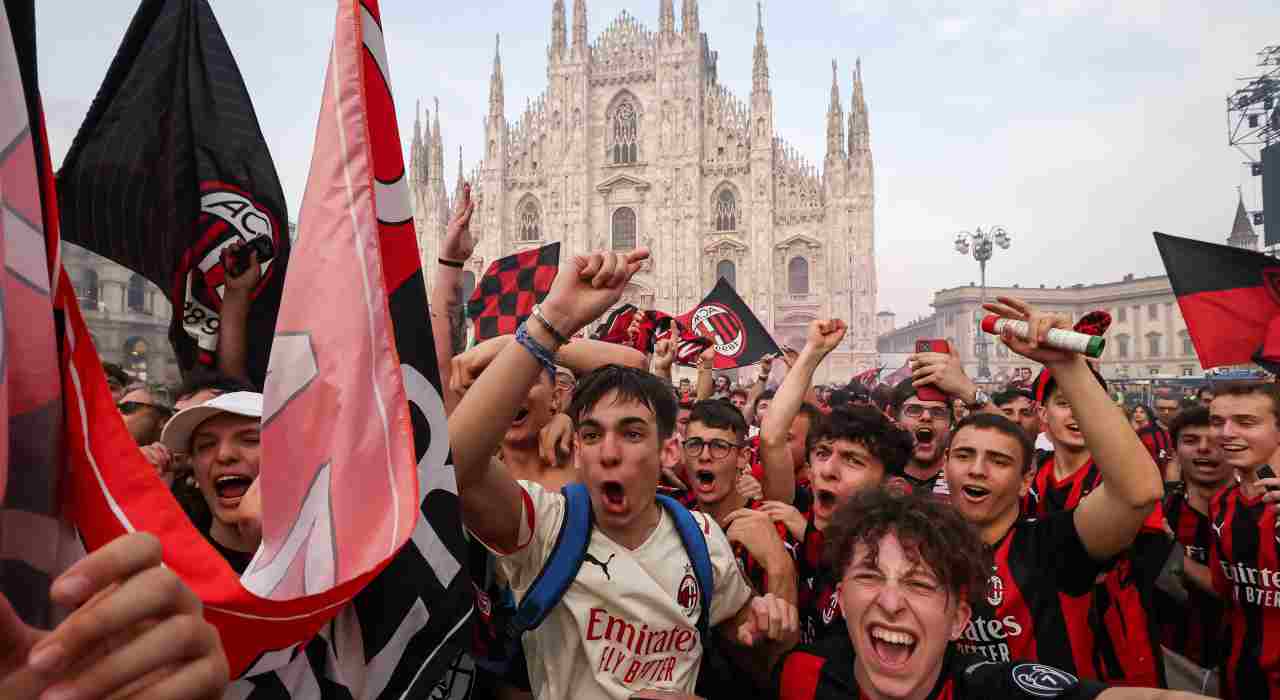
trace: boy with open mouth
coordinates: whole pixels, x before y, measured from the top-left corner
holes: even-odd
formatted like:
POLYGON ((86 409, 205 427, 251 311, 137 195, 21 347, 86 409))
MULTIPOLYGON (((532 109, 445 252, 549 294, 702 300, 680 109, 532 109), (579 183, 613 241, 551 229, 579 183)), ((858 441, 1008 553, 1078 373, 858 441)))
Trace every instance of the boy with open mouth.
POLYGON ((1202 697, 1158 689, 1110 688, 1051 665, 1016 659, 994 660, 965 654, 958 643, 973 625, 974 608, 984 597, 988 559, 980 534, 958 511, 932 497, 873 489, 857 495, 837 512, 831 526, 828 550, 840 580, 838 599, 845 620, 844 633, 788 654, 777 669, 781 700, 816 700, 830 698, 862 698, 869 700, 1039 700, 1050 697, 1062 700, 1185 700, 1202 697))
MULTIPOLYGON (((627 698, 647 689, 692 693, 705 651, 702 629, 721 636, 745 657, 741 667, 767 681, 768 670, 799 635, 795 607, 774 596, 753 596, 718 525, 709 516, 694 514, 711 562, 713 587, 704 595, 692 572, 693 562, 667 509, 655 499, 663 451, 675 429, 676 402, 665 382, 646 371, 609 365, 581 378, 568 411, 574 423, 574 452, 590 506, 590 531, 584 560, 561 597, 541 623, 523 635, 532 690, 538 698, 581 697, 627 698)), ((643 249, 627 254, 609 252, 575 257, 560 269, 545 300, 471 386, 448 420, 464 525, 498 557, 498 563, 519 604, 538 578, 565 525, 566 496, 516 479, 492 456, 539 372, 554 372, 553 357, 568 339, 618 302, 627 282, 649 255, 643 249)))
POLYGON ((975 525, 995 560, 984 596, 974 605, 973 618, 963 632, 963 650, 995 662, 1025 657, 1090 679, 1101 676, 1094 662, 1095 641, 1087 625, 1095 580, 1110 566, 1113 558, 1129 549, 1163 494, 1163 483, 1150 455, 1080 355, 1041 346, 1050 328, 1069 328, 1067 320, 1040 313, 1020 300, 1003 297, 986 309, 1003 317, 1027 321, 1033 332, 1029 342, 1007 333, 1001 339, 1012 351, 1044 365, 1051 372, 1063 401, 1075 410, 1071 422, 1095 455, 1103 479, 1074 509, 1054 511, 1037 518, 1020 519, 1020 500, 1031 486, 1034 444, 1020 426, 999 414, 978 412, 956 427, 947 459, 946 476, 951 488, 951 502, 966 520, 975 525))

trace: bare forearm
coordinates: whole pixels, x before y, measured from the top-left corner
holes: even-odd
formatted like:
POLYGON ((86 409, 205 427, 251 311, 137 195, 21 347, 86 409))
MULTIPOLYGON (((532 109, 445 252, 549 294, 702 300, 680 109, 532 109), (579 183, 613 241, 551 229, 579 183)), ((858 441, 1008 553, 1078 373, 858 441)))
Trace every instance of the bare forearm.
POLYGON ((447 414, 451 413, 458 401, 458 396, 449 389, 452 357, 460 352, 465 341, 462 312, 461 291, 461 275, 459 269, 439 264, 437 268, 436 282, 430 293, 430 311, 432 326, 433 340, 442 386, 446 387, 444 399, 447 414))
POLYGON ((634 348, 614 343, 588 339, 577 339, 561 347, 557 355, 557 362, 567 367, 578 376, 582 376, 600 367, 613 364, 642 369, 648 368, 646 355, 634 348))
POLYGON ((754 422, 754 414, 756 403, 759 398, 764 392, 767 386, 767 377, 757 376, 757 380, 748 391, 747 401, 744 412, 744 417, 748 426, 754 422))
POLYGON ((765 593, 771 593, 793 605, 798 605, 798 593, 797 574, 794 564, 779 541, 778 551, 770 556, 770 560, 765 565, 767 584, 765 593))
POLYGON ((700 363, 698 370, 696 388, 696 400, 699 401, 705 400, 710 398, 712 394, 714 381, 712 367, 703 367, 700 363))
POLYGON ((1182 566, 1185 579, 1190 582, 1197 588, 1204 592, 1217 597, 1218 595, 1213 585, 1211 573, 1208 566, 1184 558, 1182 566))
POLYGON ((814 374, 823 357, 807 347, 800 354, 779 388, 761 425, 761 448, 766 480, 765 484, 766 498, 790 503, 794 500, 795 478, 795 467, 787 439, 791 425, 799 411, 814 374))
POLYGON ((218 371, 227 376, 248 380, 247 371, 247 322, 251 301, 248 295, 228 291, 224 296, 222 311, 219 321, 219 330, 217 348, 218 371))
POLYGON ((1147 688, 1129 688, 1110 688, 1104 691, 1098 696, 1098 700, 1207 700, 1207 696, 1181 691, 1147 688))

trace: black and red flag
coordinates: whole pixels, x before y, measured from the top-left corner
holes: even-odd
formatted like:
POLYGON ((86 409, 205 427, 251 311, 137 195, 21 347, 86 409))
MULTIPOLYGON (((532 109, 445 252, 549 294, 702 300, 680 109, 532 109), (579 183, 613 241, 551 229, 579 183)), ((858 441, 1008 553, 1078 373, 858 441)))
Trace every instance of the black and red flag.
POLYGON ((561 243, 555 242, 547 245, 506 256, 491 263, 467 303, 467 316, 474 321, 476 343, 502 335, 514 334, 520 324, 531 315, 533 306, 545 298, 558 271, 561 243))
POLYGON ((260 254, 261 275, 247 323, 249 377, 260 387, 264 379, 290 245, 285 198, 241 74, 207 0, 143 0, 57 176, 64 238, 130 268, 167 291, 174 308, 170 337, 184 372, 198 363, 215 366, 224 283, 222 249, 235 242, 271 247, 274 257, 266 262, 260 254))
MULTIPOLYGON (((768 332, 733 288, 724 278, 720 278, 710 293, 693 309, 678 318, 679 325, 694 336, 703 335, 711 337, 716 350, 715 369, 728 369, 748 366, 759 362, 766 354, 780 354, 780 349, 768 332)), ((677 353, 677 362, 689 366, 696 365, 702 348, 686 334, 677 353)))
POLYGON ((630 346, 646 354, 652 354, 657 338, 671 330, 673 324, 678 325, 674 317, 657 310, 641 310, 633 304, 624 304, 611 312, 592 334, 593 339, 630 346))
POLYGON ((1280 371, 1280 261, 1262 253, 1157 233, 1155 240, 1202 367, 1206 369, 1255 362, 1271 372, 1280 371))

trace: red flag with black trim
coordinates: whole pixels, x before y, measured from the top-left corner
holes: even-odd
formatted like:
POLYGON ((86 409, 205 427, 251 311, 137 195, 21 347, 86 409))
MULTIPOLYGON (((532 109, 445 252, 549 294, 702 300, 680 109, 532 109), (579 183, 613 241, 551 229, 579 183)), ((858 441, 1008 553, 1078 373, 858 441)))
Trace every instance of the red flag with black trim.
POLYGON ((258 249, 260 273, 247 320, 246 372, 257 387, 264 381, 290 247, 286 203, 277 173, 236 62, 207 0, 143 0, 57 175, 64 238, 135 271, 167 292, 173 308, 169 337, 184 373, 197 365, 216 367, 223 298, 228 276, 221 252, 235 242, 258 249))
MULTIPOLYGON (((780 354, 780 349, 767 330, 733 288, 724 278, 719 278, 715 286, 694 309, 678 317, 678 321, 689 335, 710 337, 716 349, 715 369, 729 369, 748 366, 759 362, 766 354, 780 354)), ((696 366, 701 348, 694 352, 695 341, 686 335, 677 354, 677 361, 687 366, 696 366)))
POLYGON ((658 337, 668 332, 676 322, 675 317, 657 310, 641 310, 633 304, 625 304, 611 311, 591 335, 593 339, 632 347, 646 354, 652 354, 658 337))
POLYGON ((533 307, 547 296, 559 267, 561 243, 555 242, 538 248, 522 251, 493 261, 477 284, 467 304, 466 314, 474 323, 476 343, 502 335, 514 334, 520 324, 531 315, 533 307))
POLYGON ((1204 369, 1255 362, 1273 373, 1280 369, 1280 261, 1266 254, 1155 232, 1154 237, 1201 365, 1204 369))

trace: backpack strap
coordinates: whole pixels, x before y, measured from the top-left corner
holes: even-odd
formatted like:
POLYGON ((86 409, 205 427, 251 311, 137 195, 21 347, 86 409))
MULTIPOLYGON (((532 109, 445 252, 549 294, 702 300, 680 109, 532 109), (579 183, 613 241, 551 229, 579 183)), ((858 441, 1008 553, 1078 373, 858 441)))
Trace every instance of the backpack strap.
POLYGON ((709 641, 711 600, 714 589, 714 575, 706 538, 696 519, 688 509, 670 497, 658 495, 657 499, 671 517, 691 563, 700 592, 702 605, 697 626, 705 650, 709 641))
POLYGON ((587 488, 583 483, 572 483, 560 490, 565 499, 565 508, 563 521, 555 543, 543 567, 528 589, 511 621, 509 628, 511 637, 518 640, 523 633, 537 627, 560 601, 577 575, 588 549, 593 523, 592 509, 587 488))

